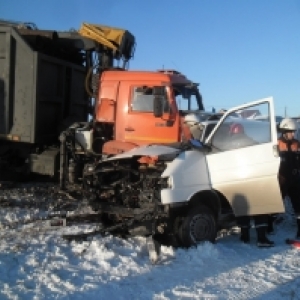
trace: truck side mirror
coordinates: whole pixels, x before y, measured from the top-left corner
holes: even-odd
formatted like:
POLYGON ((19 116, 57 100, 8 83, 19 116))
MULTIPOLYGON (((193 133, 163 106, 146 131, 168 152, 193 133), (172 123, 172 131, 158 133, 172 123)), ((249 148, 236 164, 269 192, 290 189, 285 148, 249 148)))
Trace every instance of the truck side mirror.
POLYGON ((163 116, 163 97, 159 96, 154 96, 153 105, 153 111, 155 118, 158 118, 163 116))

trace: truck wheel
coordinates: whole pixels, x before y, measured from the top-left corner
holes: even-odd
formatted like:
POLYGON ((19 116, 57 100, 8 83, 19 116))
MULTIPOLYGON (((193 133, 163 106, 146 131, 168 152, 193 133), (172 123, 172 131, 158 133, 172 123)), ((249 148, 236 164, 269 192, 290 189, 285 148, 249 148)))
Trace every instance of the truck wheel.
POLYGON ((199 242, 206 241, 214 242, 216 237, 217 231, 217 224, 213 213, 209 207, 201 205, 196 207, 192 207, 188 212, 186 216, 184 217, 180 226, 178 229, 178 236, 183 246, 188 247, 199 244, 199 242))

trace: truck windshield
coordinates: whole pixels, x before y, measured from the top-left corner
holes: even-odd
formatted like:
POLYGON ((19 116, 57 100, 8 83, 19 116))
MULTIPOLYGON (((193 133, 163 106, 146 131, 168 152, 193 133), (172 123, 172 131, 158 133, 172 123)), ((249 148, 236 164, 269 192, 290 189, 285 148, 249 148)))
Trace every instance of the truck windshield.
POLYGON ((196 85, 180 85, 176 84, 178 85, 173 85, 173 89, 175 97, 178 110, 187 111, 193 111, 204 110, 202 99, 201 95, 196 85))

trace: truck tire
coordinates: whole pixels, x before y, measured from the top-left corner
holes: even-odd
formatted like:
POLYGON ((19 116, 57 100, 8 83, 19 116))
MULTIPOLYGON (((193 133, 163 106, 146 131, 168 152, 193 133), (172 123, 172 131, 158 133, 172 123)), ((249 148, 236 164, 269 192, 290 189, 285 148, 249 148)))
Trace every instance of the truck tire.
POLYGON ((206 241, 214 242, 216 238, 217 232, 217 223, 213 213, 210 208, 204 205, 198 205, 200 206, 190 208, 185 217, 183 217, 182 221, 178 229, 178 236, 179 240, 184 247, 189 247, 194 246, 201 242, 206 241))

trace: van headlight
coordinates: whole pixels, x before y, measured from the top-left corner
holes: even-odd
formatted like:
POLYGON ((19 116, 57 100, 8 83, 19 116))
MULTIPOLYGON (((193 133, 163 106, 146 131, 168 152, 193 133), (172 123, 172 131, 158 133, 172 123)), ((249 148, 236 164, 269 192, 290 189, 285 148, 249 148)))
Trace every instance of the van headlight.
POLYGON ((170 177, 161 178, 161 188, 164 189, 172 189, 173 187, 173 178, 172 176, 168 176, 170 177))

